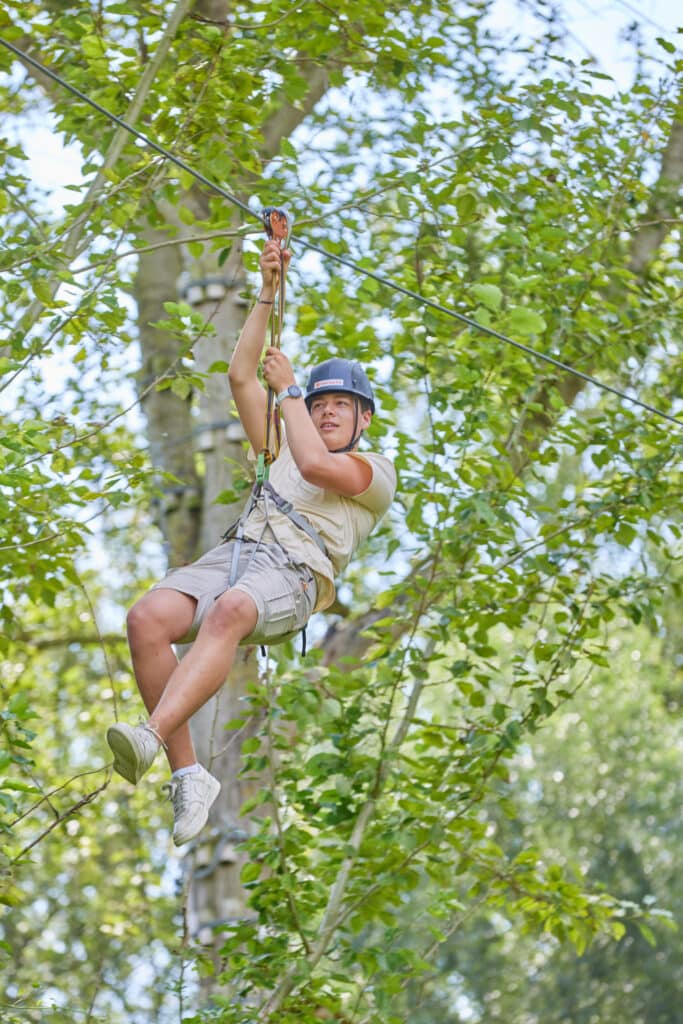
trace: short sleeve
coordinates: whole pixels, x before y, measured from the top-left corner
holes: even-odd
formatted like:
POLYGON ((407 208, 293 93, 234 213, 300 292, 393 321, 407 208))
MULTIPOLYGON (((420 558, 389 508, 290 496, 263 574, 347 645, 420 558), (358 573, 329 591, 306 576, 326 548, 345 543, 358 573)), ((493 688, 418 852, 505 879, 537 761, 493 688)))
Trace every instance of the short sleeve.
POLYGON ((372 479, 366 490, 354 496, 351 500, 372 512, 379 519, 389 508, 395 495, 397 483, 395 468, 389 459, 376 453, 370 453, 350 452, 352 456, 369 464, 372 470, 372 479))

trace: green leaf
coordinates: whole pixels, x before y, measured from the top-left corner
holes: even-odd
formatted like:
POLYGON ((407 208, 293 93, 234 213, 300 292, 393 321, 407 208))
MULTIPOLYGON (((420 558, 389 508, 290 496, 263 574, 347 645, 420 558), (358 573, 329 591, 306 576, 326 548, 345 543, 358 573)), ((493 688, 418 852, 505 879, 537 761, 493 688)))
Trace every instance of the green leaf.
POLYGON ((629 549, 637 536, 637 530, 630 524, 622 521, 615 530, 615 537, 619 544, 629 549))
MULTIPOLYGON (((287 137, 283 137, 280 142, 280 150, 283 155, 284 156, 294 160, 298 159, 298 153, 295 147, 287 137)), ((283 205, 282 200, 274 201, 268 205, 279 206, 283 205)))
POLYGON ((546 328, 546 321, 541 315, 526 307, 514 307, 509 311, 508 319, 510 330, 517 334, 528 335, 542 333, 546 328))
POLYGON ((465 221, 469 220, 475 212, 477 207, 477 198, 473 193, 467 192, 458 196, 455 201, 455 204, 460 220, 465 221))
POLYGON ((649 926, 642 922, 638 922, 638 927, 640 932, 650 946, 655 947, 657 946, 657 942, 655 934, 649 926))
POLYGON ((170 383, 170 390, 181 399, 186 399, 192 391, 192 383, 185 377, 174 377, 170 383))
POLYGON ((240 874, 240 880, 244 885, 257 880, 260 876, 262 871, 262 864, 255 862, 247 862, 242 868, 240 874))
POLYGON ((85 35, 80 39, 79 44, 81 50, 84 55, 91 59, 101 59, 104 55, 104 50, 101 38, 96 35, 85 35))
POLYGON ((472 292, 478 301, 489 309, 493 311, 500 309, 502 303, 503 295, 502 290, 495 285, 480 283, 472 286, 472 292))
POLYGON ((53 304, 54 299, 52 286, 48 280, 37 278, 30 283, 35 296, 42 304, 49 307, 53 304))

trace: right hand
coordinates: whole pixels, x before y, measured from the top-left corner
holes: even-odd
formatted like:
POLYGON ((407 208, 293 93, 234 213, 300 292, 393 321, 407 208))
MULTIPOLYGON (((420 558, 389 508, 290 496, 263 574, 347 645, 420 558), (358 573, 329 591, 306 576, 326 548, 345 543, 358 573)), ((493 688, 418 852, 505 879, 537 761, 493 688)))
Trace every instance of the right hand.
POLYGON ((273 298, 279 285, 280 265, 281 253, 284 266, 285 274, 291 259, 291 252, 287 249, 281 250, 278 242, 274 239, 268 239, 265 244, 259 261, 263 280, 262 297, 268 299, 273 298))

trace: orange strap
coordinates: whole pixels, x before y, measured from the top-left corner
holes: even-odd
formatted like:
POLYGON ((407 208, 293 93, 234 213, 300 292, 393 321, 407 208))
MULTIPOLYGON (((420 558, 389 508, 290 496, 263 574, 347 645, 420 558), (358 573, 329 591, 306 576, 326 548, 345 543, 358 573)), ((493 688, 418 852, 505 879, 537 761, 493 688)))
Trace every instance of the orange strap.
MULTIPOLYGON (((286 276, 283 251, 290 233, 290 217, 283 208, 268 207, 263 212, 264 228, 269 239, 275 238, 280 243, 280 268, 277 311, 277 322, 273 311, 270 316, 271 332, 271 347, 281 349, 281 333, 284 319, 286 276)), ((267 480, 269 464, 278 457, 281 445, 281 434, 280 411, 275 401, 276 396, 272 388, 268 387, 263 446, 257 466, 257 480, 260 468, 261 482, 267 480), (275 434, 274 453, 271 449, 271 429, 275 434)))

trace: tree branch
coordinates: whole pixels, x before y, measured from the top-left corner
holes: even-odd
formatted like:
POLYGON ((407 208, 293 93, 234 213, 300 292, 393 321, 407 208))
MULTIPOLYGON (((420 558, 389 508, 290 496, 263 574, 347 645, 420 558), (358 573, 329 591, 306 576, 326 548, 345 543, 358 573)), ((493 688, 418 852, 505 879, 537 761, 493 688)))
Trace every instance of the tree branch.
MULTIPOLYGON (((424 678, 415 678, 401 720, 378 762, 375 780, 368 798, 359 813, 347 845, 350 851, 343 860, 332 887, 319 929, 318 939, 307 962, 308 970, 312 971, 325 954, 331 939, 344 916, 343 902, 350 875, 364 836, 384 787, 391 755, 400 748, 405 739, 415 714, 424 686, 424 678)), ((293 963, 268 998, 259 1015, 259 1019, 265 1022, 271 1019, 296 984, 297 963, 293 963)), ((395 688, 403 677, 407 653, 420 622, 428 606, 430 586, 434 579, 438 563, 439 551, 434 552, 430 579, 413 618, 411 634, 405 645, 402 660, 396 675, 395 688)), ((429 653, 427 649, 424 656, 428 661, 429 653)))
MULTIPOLYGON (((645 222, 636 229, 631 238, 629 268, 635 276, 645 279, 649 265, 677 221, 670 216, 683 182, 683 93, 681 93, 669 136, 663 151, 658 178, 653 188, 645 222)), ((553 396, 559 394, 565 407, 571 407, 586 385, 584 380, 571 374, 562 374, 542 382, 534 392, 526 405, 534 405, 534 412, 522 412, 506 445, 513 470, 517 475, 523 470, 533 452, 537 450, 555 417, 552 407, 553 396)), ((594 361, 590 360, 583 369, 591 373, 594 361)))
POLYGON ((285 102, 266 118, 262 128, 263 140, 262 154, 265 160, 272 159, 279 151, 281 140, 291 135, 294 131, 313 110, 329 87, 329 79, 325 68, 317 64, 311 66, 302 74, 308 85, 308 91, 298 106, 285 102))
MULTIPOLYGON (((64 243, 65 261, 67 265, 75 258, 84 247, 85 226, 107 182, 107 173, 119 159, 130 134, 120 125, 115 132, 103 161, 84 199, 81 211, 71 227, 64 243)), ((178 0, 153 58, 145 68, 137 89, 124 117, 127 123, 135 125, 158 71, 166 57, 180 24, 192 7, 194 0, 178 0)), ((44 303, 35 298, 22 318, 22 328, 28 332, 44 310, 44 303)), ((55 295, 62 281, 54 274, 47 282, 51 295, 55 295)), ((44 78, 32 66, 28 69, 45 88, 44 78)))

